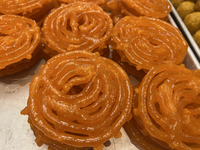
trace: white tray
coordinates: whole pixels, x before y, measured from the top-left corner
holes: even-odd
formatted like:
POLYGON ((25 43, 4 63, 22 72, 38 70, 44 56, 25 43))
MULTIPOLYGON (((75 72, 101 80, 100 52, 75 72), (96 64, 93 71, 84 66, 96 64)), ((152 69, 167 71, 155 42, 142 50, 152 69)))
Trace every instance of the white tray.
MULTIPOLYGON (((47 150, 47 146, 43 145, 42 147, 38 147, 35 142, 35 137, 27 121, 27 116, 20 115, 20 111, 26 106, 29 93, 29 84, 33 77, 33 76, 37 74, 40 69, 40 65, 44 64, 46 61, 42 60, 29 69, 21 72, 14 75, 0 78, 0 149, 3 150, 47 150)), ((111 144, 109 147, 105 147, 104 150, 138 150, 130 141, 124 129, 120 129, 123 135, 120 139, 113 139, 115 138, 110 139, 111 144)), ((186 67, 192 70, 198 68, 200 68, 199 63, 189 47, 187 54, 185 58, 184 63, 186 67)), ((175 26, 176 26, 170 15, 169 15, 170 22, 175 26)), ((132 83, 138 82, 132 78, 131 78, 132 83)))

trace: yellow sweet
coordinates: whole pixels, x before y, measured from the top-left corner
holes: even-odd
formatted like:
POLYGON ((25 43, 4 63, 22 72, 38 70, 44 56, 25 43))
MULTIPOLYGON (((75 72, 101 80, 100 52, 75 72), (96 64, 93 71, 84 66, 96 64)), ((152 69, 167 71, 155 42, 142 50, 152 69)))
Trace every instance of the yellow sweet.
POLYGON ((171 0, 172 5, 176 8, 178 8, 178 7, 181 3, 185 1, 186 0, 171 0))
POLYGON ((177 11, 180 17, 184 20, 185 17, 189 14, 193 12, 195 12, 195 3, 190 1, 186 1, 182 3, 178 6, 177 11))
POLYGON ((194 12, 190 14, 185 17, 184 22, 186 26, 192 35, 194 35, 200 28, 200 12, 194 12))
POLYGON ((197 0, 196 4, 195 5, 195 11, 200 11, 200 0, 197 0))
POLYGON ((198 46, 200 47, 200 30, 198 30, 193 36, 194 39, 198 46))

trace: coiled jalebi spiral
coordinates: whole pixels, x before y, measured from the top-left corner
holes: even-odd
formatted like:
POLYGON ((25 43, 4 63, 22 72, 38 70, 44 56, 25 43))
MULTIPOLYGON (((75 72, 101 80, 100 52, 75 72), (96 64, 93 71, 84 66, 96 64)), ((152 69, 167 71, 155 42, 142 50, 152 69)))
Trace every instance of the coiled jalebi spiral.
POLYGON ((2 76, 8 74, 12 74, 21 70, 25 68, 26 67, 30 67, 30 65, 26 66, 27 62, 32 63, 39 59, 33 57, 40 51, 42 47, 39 43, 40 43, 40 29, 37 25, 36 22, 28 18, 20 16, 14 15, 0 15, 0 76, 2 76), (24 64, 19 67, 16 67, 21 64, 24 64), (11 67, 10 71, 6 70, 11 67))
POLYGON ((150 70, 152 67, 169 62, 176 64, 182 63, 187 51, 188 45, 186 41, 180 31, 176 28, 170 24, 166 22, 159 19, 156 19, 143 16, 143 17, 126 16, 115 24, 113 34, 113 40, 116 44, 116 48, 122 59, 122 61, 127 61, 132 65, 137 67, 137 69, 150 70))
POLYGON ((47 46, 46 53, 51 52, 64 53, 68 51, 81 50, 85 50, 91 52, 97 51, 101 53, 103 49, 107 47, 107 43, 106 43, 109 39, 112 33, 113 27, 113 23, 111 18, 109 14, 103 11, 103 9, 95 4, 89 3, 81 3, 77 2, 73 3, 67 5, 63 4, 61 6, 50 13, 45 20, 42 31, 43 31, 44 40, 47 46))
POLYGON ((134 114, 140 118, 136 118, 139 125, 143 126, 143 134, 145 132, 162 143, 160 144, 163 145, 162 142, 168 143, 166 144, 173 149, 182 150, 196 150, 200 148, 200 123, 199 119, 200 111, 200 70, 194 70, 192 71, 186 68, 182 65, 180 66, 172 64, 166 64, 155 67, 149 71, 143 79, 139 87, 135 90, 138 96, 135 100, 137 104, 134 109, 134 114))
MULTIPOLYGON (((84 51, 74 51, 56 55, 48 60, 46 64, 41 69, 38 75, 34 77, 30 85, 30 93, 27 106, 28 115, 33 126, 43 133, 47 137, 59 143, 60 143, 76 147, 94 147, 92 148, 102 147, 102 144, 112 137, 116 137, 119 135, 120 129, 127 120, 130 119, 132 98, 132 90, 128 76, 115 62, 106 58, 102 57, 97 53, 91 53, 84 51)), ((40 133, 39 139, 43 142, 43 137, 40 133)))

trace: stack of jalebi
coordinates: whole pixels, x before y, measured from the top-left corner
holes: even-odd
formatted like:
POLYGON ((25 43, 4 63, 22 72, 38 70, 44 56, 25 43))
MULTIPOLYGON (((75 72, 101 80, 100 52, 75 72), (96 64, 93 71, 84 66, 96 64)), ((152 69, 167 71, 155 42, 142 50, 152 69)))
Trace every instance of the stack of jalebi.
POLYGON ((180 150, 196 150, 200 149, 200 122, 199 118, 200 112, 200 70, 192 70, 187 69, 182 65, 178 66, 173 64, 163 64, 155 67, 146 74, 138 88, 135 88, 135 95, 133 99, 134 115, 135 113, 134 119, 126 124, 125 128, 132 132, 132 141, 138 143, 142 147, 146 147, 146 149, 163 149, 165 148, 160 148, 159 143, 162 147, 180 150), (150 143, 147 142, 152 140, 155 141, 150 143), (133 137, 134 134, 138 138, 133 137), (137 136, 143 134, 143 136, 137 136))
POLYGON ((0 14, 8 14, 19 15, 24 16, 30 18, 34 20, 39 24, 37 25, 41 25, 44 19, 49 12, 52 6, 54 0, 1 0, 0 3, 0 14))
POLYGON ((73 3, 67 5, 63 4, 58 8, 51 12, 46 18, 44 22, 42 31, 43 31, 44 40, 46 47, 45 52, 51 54, 63 53, 76 50, 84 50, 90 52, 94 52, 99 51, 102 55, 105 48, 107 50, 107 43, 112 33, 113 27, 113 22, 109 14, 103 11, 103 9, 95 4, 89 3, 77 2, 73 3))
POLYGON ((171 6, 169 1, 167 0, 128 0, 110 0, 109 2, 108 0, 107 6, 111 9, 114 20, 116 22, 124 16, 143 16, 147 16, 155 18, 165 18, 171 11, 171 6))
POLYGON ((170 62, 174 64, 178 64, 182 63, 187 51, 188 45, 186 41, 180 31, 176 28, 170 24, 166 22, 159 19, 156 19, 144 16, 142 17, 127 16, 122 19, 116 23, 114 27, 113 34, 113 40, 116 44, 116 49, 121 57, 121 62, 127 62, 131 65, 135 66, 138 70, 142 69, 146 72, 152 68, 158 65, 163 64, 170 62))
POLYGON ((37 145, 47 144, 51 147, 57 148, 61 147, 63 148, 68 145, 76 148, 92 147, 95 149, 102 149, 104 143, 112 137, 120 137, 120 130, 124 123, 131 117, 132 99, 132 90, 129 79, 123 69, 116 63, 109 59, 100 56, 99 53, 90 53, 86 51, 75 51, 57 55, 48 60, 46 64, 41 69, 39 73, 35 76, 30 84, 30 92, 27 107, 23 112, 27 111, 32 128, 35 131, 37 145))
POLYGON ((36 62, 40 58, 40 51, 42 51, 42 47, 40 43, 40 29, 37 25, 36 22, 28 18, 20 16, 14 15, 0 15, 0 76, 2 76, 12 74, 20 71, 24 69, 28 68, 36 62))

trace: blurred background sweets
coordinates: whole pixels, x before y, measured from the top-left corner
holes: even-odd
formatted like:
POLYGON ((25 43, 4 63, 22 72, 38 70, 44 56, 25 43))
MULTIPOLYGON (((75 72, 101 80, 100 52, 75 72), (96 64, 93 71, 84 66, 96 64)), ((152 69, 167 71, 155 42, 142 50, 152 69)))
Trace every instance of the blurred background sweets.
POLYGON ((199 47, 200 47, 200 0, 171 0, 172 5, 174 6, 181 18, 185 24, 189 31, 193 37, 193 38, 199 47))

